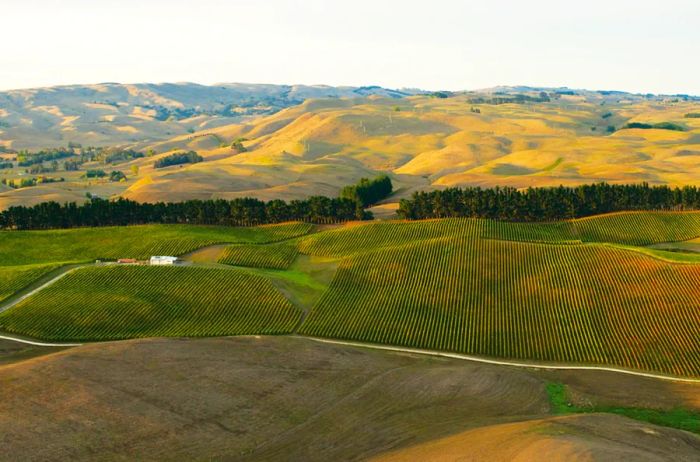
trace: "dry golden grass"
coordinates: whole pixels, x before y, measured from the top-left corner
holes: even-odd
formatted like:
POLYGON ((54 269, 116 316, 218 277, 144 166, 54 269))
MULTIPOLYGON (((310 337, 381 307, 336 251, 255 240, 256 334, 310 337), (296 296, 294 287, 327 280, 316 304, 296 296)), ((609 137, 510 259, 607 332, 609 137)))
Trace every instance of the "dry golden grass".
MULTIPOLYGON (((511 185, 517 187, 588 183, 593 181, 666 183, 674 185, 699 184, 700 172, 693 149, 700 134, 700 128, 682 117, 693 108, 689 103, 668 104, 660 109, 641 102, 608 106, 604 109, 594 102, 559 102, 525 105, 479 105, 481 114, 471 113, 472 105, 460 96, 444 100, 413 96, 399 101, 378 98, 350 100, 312 100, 252 123, 214 129, 218 137, 229 140, 241 136, 247 138, 248 152, 241 154, 216 151, 219 156, 210 166, 209 181, 220 186, 217 197, 238 197, 242 195, 258 195, 264 198, 298 197, 319 191, 336 193, 343 184, 382 171, 423 180, 423 188, 468 185, 511 185), (685 124, 690 129, 684 133, 662 130, 623 130, 610 135, 605 130, 609 121, 600 117, 608 109, 619 127, 623 120, 670 121, 685 124), (264 185, 250 185, 251 168, 264 185), (249 167, 241 171, 226 171, 224 166, 249 167)), ((185 173, 178 171, 154 181, 161 184, 159 191, 129 196, 154 199, 177 189, 185 173)), ((182 138, 180 148, 193 148, 192 142, 182 138)), ((184 169, 205 169, 204 164, 184 169)), ((399 197, 411 193, 408 189, 399 193, 399 197)))
MULTIPOLYGON (((196 150, 206 160, 199 164, 153 170, 153 158, 137 159, 118 168, 140 167, 139 176, 106 192, 142 201, 175 200, 198 198, 255 196, 265 199, 293 199, 315 194, 336 195, 343 185, 380 172, 391 172, 399 184, 397 198, 408 196, 413 190, 472 185, 508 185, 516 187, 580 184, 601 181, 616 183, 641 182, 676 185, 700 184, 700 119, 684 119, 687 112, 700 112, 697 102, 631 99, 612 100, 589 94, 582 96, 566 96, 548 103, 474 105, 464 95, 443 99, 420 96, 398 99, 377 97, 344 99, 313 99, 268 116, 222 126, 201 115, 178 122, 196 131, 154 143, 140 140, 163 135, 149 125, 154 114, 143 108, 123 114, 110 105, 94 105, 90 108, 102 117, 116 117, 112 123, 104 123, 115 142, 129 135, 138 149, 155 149, 159 156, 178 150, 196 150), (608 124, 620 127, 630 122, 674 122, 687 127, 686 131, 631 129, 607 133, 608 124), (243 137, 247 152, 240 153, 230 147, 231 141, 243 137)), ((64 188, 57 196, 37 192, 37 196, 73 200, 76 196, 64 188)), ((41 109, 44 116, 57 118, 60 105, 41 109)), ((0 206, 33 200, 20 194, 15 200, 2 199, 0 206)), ((64 120, 71 128, 83 122, 64 120)), ((77 188, 82 180, 72 178, 71 184, 77 188)))

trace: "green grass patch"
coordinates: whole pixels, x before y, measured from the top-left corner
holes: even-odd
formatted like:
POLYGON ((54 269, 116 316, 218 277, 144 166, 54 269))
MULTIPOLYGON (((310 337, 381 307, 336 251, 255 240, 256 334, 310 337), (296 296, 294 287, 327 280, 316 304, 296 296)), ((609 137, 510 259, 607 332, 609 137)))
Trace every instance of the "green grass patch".
POLYGON ((667 250, 660 248, 630 246, 626 246, 618 244, 605 244, 613 247, 640 253, 665 261, 675 263, 700 264, 700 253, 692 252, 691 251, 667 250))
POLYGON ((299 255, 290 267, 284 270, 264 268, 243 268, 241 269, 270 280, 276 288, 298 307, 304 310, 309 310, 319 299, 328 288, 338 267, 338 260, 329 258, 299 255))
POLYGON ((576 406, 569 400, 566 385, 559 383, 547 383, 546 388, 552 410, 556 414, 589 413, 611 413, 657 425, 679 429, 700 434, 700 412, 696 412, 679 408, 668 410, 660 410, 644 408, 609 406, 576 406))

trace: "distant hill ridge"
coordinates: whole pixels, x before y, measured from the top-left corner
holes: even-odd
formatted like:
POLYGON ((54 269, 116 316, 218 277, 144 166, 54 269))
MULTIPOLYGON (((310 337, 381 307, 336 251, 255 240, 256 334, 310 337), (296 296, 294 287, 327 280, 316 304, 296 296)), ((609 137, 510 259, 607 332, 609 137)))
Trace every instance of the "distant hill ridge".
POLYGON ((14 90, 0 92, 0 146, 16 149, 30 148, 34 149, 64 145, 69 141, 97 145, 108 145, 161 140, 189 132, 239 122, 250 116, 271 114, 285 108, 299 104, 310 98, 339 98, 377 96, 399 98, 421 93, 421 90, 394 90, 376 86, 351 87, 347 86, 336 87, 324 85, 289 85, 226 83, 207 85, 185 82, 153 84, 149 83, 133 84, 105 83, 86 85, 74 85, 14 90))

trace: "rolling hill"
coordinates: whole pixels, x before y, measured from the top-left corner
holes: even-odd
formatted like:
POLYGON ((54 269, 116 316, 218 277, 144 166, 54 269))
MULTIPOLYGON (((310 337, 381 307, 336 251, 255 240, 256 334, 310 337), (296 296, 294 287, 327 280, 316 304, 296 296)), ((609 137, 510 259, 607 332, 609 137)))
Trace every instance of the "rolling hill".
POLYGON ((408 90, 391 90, 378 87, 332 87, 324 85, 281 85, 225 83, 210 86, 185 82, 154 84, 127 84, 109 83, 14 90, 0 92, 0 146, 15 149, 35 149, 65 145, 69 142, 100 146, 124 144, 165 139, 192 131, 210 128, 246 119, 251 116, 273 113, 281 109, 301 103, 309 98, 332 98, 380 95, 391 97, 403 97, 416 92, 408 90))
MULTIPOLYGON (((219 101, 234 90, 217 90, 205 99, 202 88, 163 85, 132 88, 145 106, 169 102, 171 108, 191 108, 199 100, 202 113, 182 120, 172 115, 164 122, 133 117, 135 102, 107 106, 103 111, 128 113, 125 117, 100 124, 109 128, 104 137, 90 142, 120 144, 154 155, 108 165, 85 163, 78 172, 57 172, 46 175, 64 177, 66 181, 0 192, 0 207, 49 200, 84 200, 86 192, 104 197, 122 196, 140 201, 178 200, 253 196, 263 199, 304 197, 312 194, 335 195, 344 185, 384 171, 391 175, 398 191, 391 202, 416 190, 468 185, 520 187, 598 182, 625 183, 645 181, 654 184, 700 184, 700 119, 684 117, 700 110, 700 102, 693 97, 635 95, 624 93, 521 88, 499 88, 475 92, 413 94, 377 89, 286 88, 285 105, 266 103, 265 110, 251 111, 244 117, 228 118, 213 112, 220 111, 219 101), (193 150, 203 157, 204 162, 154 169, 154 161, 173 152, 193 150), (82 178, 85 169, 122 170, 128 179, 120 183, 82 178), (146 128, 152 123, 178 126, 154 135, 146 128), (190 92, 176 100, 171 87, 190 92), (133 127, 136 133, 124 134, 133 127)), ((20 169, 0 170, 0 177, 20 179, 20 169)), ((104 98, 111 99, 116 87, 107 86, 104 98)), ((260 89, 259 101, 274 97, 260 89)), ((97 99, 95 89, 81 104, 97 99)), ((5 127, 0 139, 6 139, 12 131, 5 127)), ((92 130, 75 126, 75 134, 92 130)), ((6 114, 0 121, 15 120, 6 114)), ((66 96, 66 102, 77 98, 66 96)))

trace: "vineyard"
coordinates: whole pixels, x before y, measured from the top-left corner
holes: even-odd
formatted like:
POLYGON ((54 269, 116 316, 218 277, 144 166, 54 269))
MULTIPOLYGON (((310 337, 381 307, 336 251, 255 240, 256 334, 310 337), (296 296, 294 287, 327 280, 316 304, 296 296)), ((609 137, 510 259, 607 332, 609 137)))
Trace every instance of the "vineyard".
POLYGON ((546 245, 489 240, 444 238, 409 246, 360 254, 343 261, 330 288, 311 312, 301 330, 303 334, 508 358, 613 365, 681 375, 700 375, 700 266, 668 264, 641 254, 598 245, 546 245))
POLYGON ((288 269, 298 254, 296 245, 284 242, 283 243, 264 245, 235 245, 227 247, 219 258, 217 262, 230 265, 263 268, 284 269, 288 269))
POLYGON ((54 341, 89 341, 161 336, 214 336, 256 334, 278 334, 289 333, 299 321, 300 313, 265 278, 232 269, 191 268, 187 267, 106 266, 79 269, 0 315, 0 325, 4 331, 54 341))
POLYGON ((573 224, 576 236, 585 242, 607 242, 641 246, 665 242, 684 241, 700 237, 700 212, 622 212, 617 213, 573 220, 573 224))
POLYGON ((341 257, 372 250, 411 244, 421 241, 447 237, 479 237, 484 220, 468 219, 446 219, 409 222, 382 222, 341 227, 337 229, 311 235, 301 240, 299 244, 299 251, 304 254, 328 257, 341 257))
POLYGON ((15 266, 0 266, 0 302, 44 275, 60 266, 59 264, 39 264, 37 265, 15 266))
POLYGON ((335 230, 314 234, 300 241, 299 250, 304 254, 334 257, 347 256, 362 252, 447 237, 457 238, 478 237, 497 240, 565 244, 579 244, 585 242, 611 243, 640 246, 666 242, 684 241, 700 237, 700 212, 623 212, 575 220, 547 223, 522 223, 466 218, 460 218, 406 222, 386 222, 347 226, 335 230))
MULTIPOLYGON (((515 359, 609 365, 689 376, 700 376, 700 260, 691 242, 676 244, 687 253, 667 251, 674 242, 700 237, 700 212, 626 212, 554 223, 512 223, 470 218, 417 221, 372 222, 346 225, 311 234, 311 225, 296 223, 249 228, 162 225, 78 230, 2 233, 10 239, 0 241, 0 264, 19 264, 27 260, 52 261, 174 254, 215 243, 229 244, 208 261, 170 268, 99 266, 77 270, 0 315, 0 330, 51 340, 102 340, 154 336, 199 336, 290 333, 301 320, 300 306, 311 308, 299 330, 302 334, 515 359), (217 263, 261 269, 204 268, 217 263)), ((51 267, 0 267, 0 297, 5 297, 37 278, 51 267)))
POLYGON ((279 241, 307 234, 312 229, 312 225, 304 223, 286 223, 286 224, 251 227, 200 226, 190 225, 152 225, 40 231, 0 231, 0 265, 22 265, 40 262, 77 261, 88 261, 98 259, 134 258, 145 259, 153 255, 181 255, 205 246, 221 243, 265 243, 279 241))
POLYGON ((516 223, 491 220, 484 220, 481 237, 491 239, 511 241, 553 243, 565 243, 574 244, 581 243, 581 240, 577 238, 573 223, 568 221, 549 223, 516 223))

